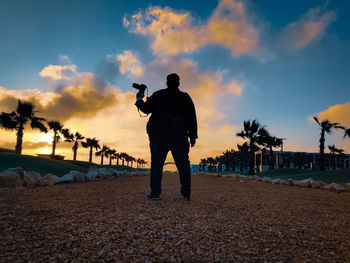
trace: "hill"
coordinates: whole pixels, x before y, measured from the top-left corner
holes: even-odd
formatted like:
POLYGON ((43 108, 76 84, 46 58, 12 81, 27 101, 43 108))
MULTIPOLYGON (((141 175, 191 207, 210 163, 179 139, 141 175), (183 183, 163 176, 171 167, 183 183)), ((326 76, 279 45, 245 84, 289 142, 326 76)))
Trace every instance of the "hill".
POLYGON ((93 166, 111 168, 117 170, 137 170, 137 169, 124 166, 120 166, 112 165, 113 166, 106 165, 102 166, 94 163, 85 162, 81 161, 65 160, 54 160, 27 155, 3 154, 0 153, 0 172, 5 170, 9 168, 22 167, 23 170, 28 171, 34 171, 38 172, 43 176, 49 173, 51 173, 58 176, 62 176, 72 170, 84 172, 84 173, 88 172, 90 166, 93 166))

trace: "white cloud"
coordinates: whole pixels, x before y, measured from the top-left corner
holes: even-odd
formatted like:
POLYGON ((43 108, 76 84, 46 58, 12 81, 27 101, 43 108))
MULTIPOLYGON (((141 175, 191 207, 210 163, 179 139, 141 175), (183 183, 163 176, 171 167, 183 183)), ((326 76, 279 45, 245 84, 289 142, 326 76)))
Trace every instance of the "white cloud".
POLYGON ((77 69, 76 65, 48 65, 50 66, 46 66, 39 74, 41 77, 46 78, 53 80, 69 80, 77 73, 77 69))

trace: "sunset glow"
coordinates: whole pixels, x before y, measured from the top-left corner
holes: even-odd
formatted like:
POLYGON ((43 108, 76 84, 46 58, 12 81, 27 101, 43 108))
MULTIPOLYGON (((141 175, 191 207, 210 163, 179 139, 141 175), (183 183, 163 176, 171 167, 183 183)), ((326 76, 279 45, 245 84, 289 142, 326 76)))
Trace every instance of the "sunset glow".
MULTIPOLYGON (((23 6, 7 1, 0 3, 0 30, 3 40, 0 44, 0 112, 10 112, 15 110, 18 98, 35 104, 38 116, 51 120, 61 121, 72 132, 80 132, 84 137, 94 138, 114 149, 150 161, 149 144, 145 128, 148 118, 141 118, 134 104, 136 91, 132 87, 133 82, 147 84, 150 94, 166 86, 166 76, 174 71, 180 75, 180 89, 190 94, 196 106, 199 129, 197 146, 191 149, 190 158, 192 163, 198 163, 201 158, 220 154, 227 149, 237 149, 236 145, 243 140, 234 135, 241 130, 243 121, 257 119, 275 136, 286 138, 284 150, 318 152, 319 129, 312 120, 312 115, 350 127, 350 77, 348 73, 350 57, 350 20, 346 14, 350 11, 348 1, 257 1, 223 0, 218 1, 114 1, 108 2, 88 1, 82 6, 76 2, 60 1, 41 2, 42 5, 23 6), (13 18, 14 10, 26 15, 13 18), (74 10, 80 10, 78 15, 74 10)), ((46 134, 33 131, 29 125, 25 128, 23 143, 23 154, 51 153, 53 136, 51 130, 46 134)), ((350 154, 350 140, 343 139, 343 133, 338 131, 326 138, 326 145, 334 144, 350 154)), ((0 129, 0 147, 14 149, 16 142, 15 131, 0 129)), ((72 145, 61 140, 57 145, 56 153, 72 158, 72 145)), ((77 159, 87 161, 89 150, 79 145, 77 159)))

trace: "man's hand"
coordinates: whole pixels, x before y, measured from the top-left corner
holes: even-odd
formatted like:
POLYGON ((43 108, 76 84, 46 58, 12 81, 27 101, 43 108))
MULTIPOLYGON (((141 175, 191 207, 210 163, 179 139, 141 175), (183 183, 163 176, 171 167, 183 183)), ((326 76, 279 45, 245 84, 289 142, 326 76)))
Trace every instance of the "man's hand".
POLYGON ((190 143, 191 147, 195 147, 194 146, 196 142, 196 138, 190 138, 190 143))
POLYGON ((144 94, 139 91, 136 95, 137 100, 139 98, 141 98, 141 100, 144 96, 144 94))

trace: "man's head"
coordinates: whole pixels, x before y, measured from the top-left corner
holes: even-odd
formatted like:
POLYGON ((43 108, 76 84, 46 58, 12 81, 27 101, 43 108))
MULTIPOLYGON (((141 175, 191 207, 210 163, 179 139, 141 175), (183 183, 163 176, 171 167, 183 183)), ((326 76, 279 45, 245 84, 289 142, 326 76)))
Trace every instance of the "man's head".
POLYGON ((167 76, 167 81, 166 83, 168 88, 173 89, 177 89, 179 87, 180 83, 180 78, 176 73, 172 73, 167 76))

